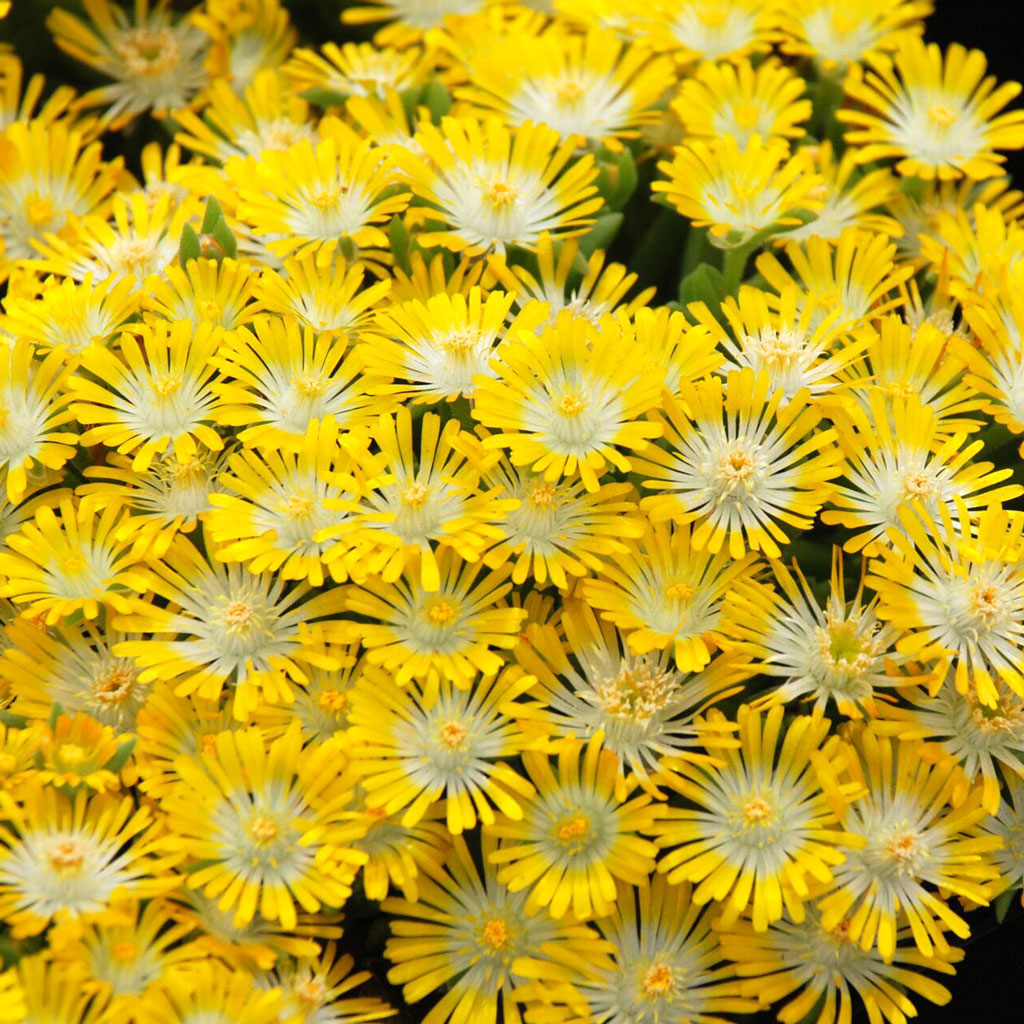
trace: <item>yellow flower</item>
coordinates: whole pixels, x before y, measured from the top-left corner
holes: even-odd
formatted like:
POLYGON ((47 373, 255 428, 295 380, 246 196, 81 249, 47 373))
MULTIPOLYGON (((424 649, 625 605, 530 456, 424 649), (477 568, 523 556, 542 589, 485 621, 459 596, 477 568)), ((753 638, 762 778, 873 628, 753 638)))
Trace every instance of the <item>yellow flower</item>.
MULTIPOLYGON (((667 872, 669 883, 695 882, 694 902, 700 906, 714 899, 722 906, 721 924, 728 927, 750 906, 754 930, 763 932, 783 917, 784 907, 794 921, 804 920, 804 904, 811 896, 810 880, 829 882, 837 865, 845 861, 842 849, 864 845, 865 839, 843 831, 839 819, 861 788, 857 782, 839 782, 836 775, 846 761, 837 736, 828 736, 830 724, 826 718, 797 717, 783 730, 784 709, 780 704, 762 716, 743 704, 738 713, 741 747, 722 752, 709 748, 709 754, 720 759, 703 763, 669 758, 661 781, 696 806, 667 808, 662 822, 656 826, 658 846, 669 849, 658 863, 659 872, 667 872)), ((709 718, 722 714, 714 709, 709 718)))
POLYGON ((137 1018, 138 1024, 189 1024, 202 1019, 215 1020, 220 1024, 277 1024, 281 1020, 282 996, 278 988, 266 990, 257 986, 253 975, 243 970, 233 970, 217 960, 208 959, 172 976, 140 1005, 137 1018))
POLYGON ((223 332, 207 322, 196 328, 189 320, 159 321, 135 326, 121 337, 119 351, 93 345, 82 352, 82 366, 91 376, 78 375, 70 383, 76 400, 71 411, 88 428, 80 441, 86 445, 102 443, 124 455, 134 453, 132 469, 139 472, 148 468, 155 458, 173 452, 180 463, 196 458, 199 443, 216 452, 224 445, 212 422, 216 415, 217 398, 211 386, 216 370, 212 360, 222 344, 223 332))
POLYGON ((1022 90, 1018 83, 1005 83, 997 88, 994 76, 985 77, 986 59, 980 50, 969 51, 957 43, 950 46, 944 58, 937 44, 925 44, 917 34, 903 33, 893 59, 879 52, 866 55, 867 73, 857 64, 852 64, 844 89, 859 105, 838 111, 837 118, 852 127, 846 134, 847 141, 859 146, 858 159, 865 163, 895 157, 899 174, 947 180, 964 176, 977 180, 1002 175, 1004 158, 995 150, 1024 148, 1024 111, 998 113, 1022 90))
POLYGON ((645 884, 654 866, 655 845, 639 835, 654 829, 657 813, 648 793, 631 796, 636 778, 627 781, 624 791, 617 784, 618 758, 603 746, 600 732, 587 743, 569 739, 562 744, 553 767, 548 753, 527 749, 521 760, 538 793, 526 803, 521 821, 501 816, 494 825, 485 828, 485 834, 500 840, 501 845, 487 856, 489 862, 498 866, 497 881, 514 893, 529 890, 523 910, 529 914, 546 907, 557 921, 570 910, 577 922, 611 913, 617 898, 616 879, 635 885, 645 884))
POLYGON ((95 499, 87 497, 77 502, 66 496, 59 502, 59 515, 45 505, 37 509, 33 519, 24 523, 18 532, 6 537, 5 550, 0 550, 0 576, 6 578, 0 593, 22 606, 22 615, 43 616, 48 626, 79 611, 88 620, 97 619, 104 607, 123 614, 133 607, 125 589, 145 589, 138 569, 146 551, 146 540, 138 535, 139 523, 115 502, 101 509, 95 499))
POLYGON ((340 45, 327 41, 318 51, 301 47, 294 50, 282 70, 294 89, 300 93, 319 90, 327 93, 332 102, 355 97, 376 97, 382 99, 390 93, 403 91, 423 85, 436 56, 415 45, 400 49, 363 42, 347 42, 340 45))
POLYGON ((834 488, 830 481, 841 473, 841 456, 832 426, 820 430, 822 411, 809 403, 810 393, 804 388, 783 406, 784 390, 770 391, 770 375, 746 367, 730 374, 724 382, 716 378, 680 389, 680 400, 665 398, 664 434, 669 448, 652 447, 636 463, 636 470, 645 476, 644 486, 659 492, 640 502, 656 522, 668 518, 693 524, 692 547, 714 555, 725 549, 732 558, 742 558, 748 547, 776 558, 789 538, 782 525, 806 531, 834 488))
POLYGON ((169 266, 160 273, 146 278, 142 305, 149 323, 161 318, 170 322, 188 321, 197 329, 206 324, 231 330, 251 320, 253 313, 250 303, 254 293, 254 283, 247 267, 235 260, 227 258, 220 261, 204 258, 189 260, 185 270, 176 265, 169 266))
POLYGON ((392 150, 392 160, 408 175, 413 192, 426 202, 427 229, 417 237, 424 248, 438 245, 474 256, 492 250, 503 254, 508 246, 535 249, 543 232, 562 237, 582 234, 593 222, 593 214, 603 206, 594 182, 598 172, 590 153, 572 162, 576 146, 572 139, 560 142, 558 131, 545 125, 527 121, 511 131, 498 120, 446 117, 439 128, 424 122, 415 136, 423 155, 399 147, 392 150), (436 231, 430 225, 440 222, 436 231))
POLYGON ((346 820, 345 812, 353 795, 342 773, 347 758, 334 742, 303 747, 298 721, 294 721, 284 735, 268 745, 255 728, 218 733, 207 752, 175 758, 174 770, 179 779, 161 799, 174 847, 189 857, 185 865, 188 886, 218 900, 220 910, 234 910, 234 922, 243 926, 258 914, 267 921, 279 921, 285 929, 294 929, 297 919, 296 905, 308 913, 341 907, 351 892, 352 879, 365 857, 350 845, 365 829, 360 823, 346 820))
POLYGON ((847 761, 850 777, 860 784, 865 794, 851 807, 844 824, 849 833, 863 838, 865 844, 849 851, 845 862, 834 869, 833 890, 818 901, 822 927, 829 931, 846 921, 848 938, 866 951, 875 946, 887 964, 896 954, 899 922, 908 921, 918 948, 924 956, 949 955, 950 948, 943 932, 950 930, 961 939, 969 937, 969 926, 934 892, 953 893, 979 904, 987 904, 985 884, 999 874, 988 855, 1000 845, 996 836, 984 836, 977 825, 988 815, 981 801, 981 787, 974 787, 951 808, 959 767, 949 759, 935 766, 921 759, 914 739, 895 743, 865 727, 855 732, 854 745, 858 755, 847 761))
POLYGON ((657 650, 673 650, 677 667, 683 672, 698 672, 707 666, 715 649, 729 641, 731 618, 735 613, 726 595, 734 595, 750 584, 758 568, 753 551, 734 559, 724 549, 713 555, 693 547, 689 525, 671 529, 664 524, 651 524, 640 541, 627 543, 628 553, 612 556, 614 562, 605 566, 599 578, 583 580, 582 597, 606 619, 628 633, 629 648, 641 656, 657 650))
POLYGON ((677 50, 681 60, 736 60, 748 54, 768 52, 777 34, 778 6, 768 0, 655 0, 654 4, 635 2, 632 20, 638 28, 651 32, 653 41, 677 50))
POLYGON ((477 376, 472 415, 486 426, 502 430, 484 440, 485 449, 507 448, 513 465, 528 466, 550 483, 578 473, 588 491, 596 492, 609 463, 622 472, 629 472, 632 464, 619 449, 645 450, 649 440, 661 434, 659 426, 640 418, 658 403, 660 382, 656 369, 623 358, 629 344, 621 324, 607 317, 598 328, 563 311, 554 325, 537 334, 524 333, 503 345, 492 368, 497 377, 477 376))
POLYGON ((505 760, 517 757, 528 741, 514 721, 515 700, 530 689, 534 679, 512 669, 478 679, 471 690, 454 688, 450 680, 442 680, 436 694, 412 682, 401 688, 387 674, 364 672, 355 690, 346 741, 352 748, 352 770, 365 790, 368 810, 381 809, 388 817, 404 811, 399 821, 404 828, 417 825, 430 808, 444 801, 448 831, 453 835, 495 822, 494 807, 515 821, 523 817, 523 803, 533 796, 534 790, 505 760))
POLYGON ((207 0, 202 7, 190 10, 190 19, 214 40, 207 64, 217 80, 228 79, 240 91, 250 87, 262 70, 281 67, 297 42, 297 31, 290 23, 288 11, 279 0, 207 0))
POLYGON ((580 34, 570 33, 558 22, 539 34, 528 29, 495 35, 484 21, 473 22, 481 37, 470 49, 464 64, 469 84, 455 88, 455 97, 499 116, 506 125, 517 126, 526 122, 543 123, 556 130, 561 138, 581 145, 602 143, 612 150, 622 149, 622 139, 637 138, 640 126, 657 121, 659 114, 653 107, 676 79, 672 61, 666 55, 655 56, 647 45, 627 43, 614 31, 591 28, 580 34))
POLYGON ((40 758, 38 782, 55 786, 73 788, 83 785, 98 792, 120 789, 120 778, 107 765, 118 757, 120 745, 112 728, 97 721, 84 714, 68 715, 62 714, 41 730, 39 752, 40 758))
POLYGON ((429 30, 441 27, 449 17, 468 16, 484 10, 496 0, 371 0, 371 6, 348 6, 343 10, 342 19, 345 24, 361 24, 388 21, 388 25, 377 32, 375 37, 381 45, 394 45, 401 49, 412 43, 420 41, 429 30))
POLYGON ((504 659, 496 652, 513 648, 518 641, 519 630, 526 613, 521 609, 508 606, 503 599, 511 589, 509 567, 482 575, 477 565, 464 561, 448 548, 441 548, 438 555, 438 587, 430 592, 422 585, 420 568, 414 561, 394 584, 371 578, 365 585, 349 587, 345 597, 346 608, 368 620, 345 624, 349 635, 359 637, 366 648, 368 661, 393 673, 400 686, 415 678, 426 692, 435 693, 442 677, 464 690, 470 687, 478 671, 489 676, 500 670, 504 659))
POLYGON ((210 541, 207 557, 185 536, 179 534, 162 559, 149 565, 146 572, 133 577, 134 587, 148 599, 137 598, 113 624, 115 628, 143 634, 142 638, 121 640, 112 650, 116 656, 136 659, 141 682, 176 680, 176 695, 196 694, 207 699, 218 699, 227 683, 233 689, 233 716, 243 721, 257 708, 261 697, 271 704, 293 702, 291 683, 304 681, 303 663, 329 665, 310 634, 310 626, 337 617, 344 607, 344 598, 337 588, 314 593, 305 581, 289 588, 285 579, 272 573, 250 574, 237 565, 224 566, 216 557, 217 547, 210 541))
MULTIPOLYGON (((21 957, 15 969, 24 998, 23 1010, 28 1014, 27 1020, 51 1024, 72 1020, 79 1024, 103 1024, 110 997, 104 992, 95 993, 87 987, 87 976, 81 965, 71 965, 53 960, 48 950, 34 955, 21 957)), ((15 1016, 10 1019, 17 1022, 27 1018, 15 1016)), ((7 1005, 0 1001, 0 1013, 7 1005)))
POLYGON ((29 473, 37 474, 42 467, 58 471, 75 455, 78 438, 75 432, 65 429, 74 414, 67 407, 71 399, 68 389, 72 364, 65 363, 65 353, 60 349, 52 349, 37 361, 34 344, 20 338, 11 345, 0 345, 0 470, 5 478, 7 499, 13 503, 21 502, 29 488, 29 473))
POLYGON ((261 235, 274 237, 266 245, 278 258, 315 252, 318 266, 326 267, 341 244, 379 256, 389 245, 387 236, 379 226, 408 206, 408 193, 384 194, 390 182, 389 160, 381 149, 336 118, 325 118, 320 124, 320 141, 302 140, 287 149, 265 151, 259 159, 232 157, 225 165, 226 178, 238 192, 238 218, 261 235))
MULTIPOLYGON (((18 972, 14 967, 0 974, 0 1023, 5 1024, 19 1024, 27 1018, 27 1006, 25 994, 19 982, 18 972)), ((6 7, 0 10, 0 18, 8 12, 6 7)))
POLYGON ((820 181, 805 150, 801 149, 792 154, 782 139, 763 140, 759 135, 752 135, 742 150, 734 136, 727 135, 710 143, 697 138, 674 148, 672 160, 658 164, 668 180, 656 180, 651 187, 655 193, 663 193, 671 206, 698 227, 708 227, 712 236, 731 244, 741 244, 764 229, 800 225, 801 219, 792 215, 797 210, 815 212, 822 204, 815 194, 820 181))
POLYGON ((775 59, 769 58, 754 68, 748 59, 727 63, 701 62, 692 77, 685 78, 671 106, 691 138, 716 139, 731 135, 742 148, 755 134, 763 140, 800 138, 807 130, 801 125, 811 117, 811 100, 803 97, 806 89, 805 81, 775 59))
POLYGON ((717 347, 724 337, 716 320, 713 327, 696 303, 689 306, 690 319, 680 311, 671 311, 665 306, 654 308, 643 306, 634 312, 631 331, 638 346, 663 377, 663 390, 676 396, 684 383, 691 383, 716 371, 723 361, 723 356, 717 347))
POLYGON ((53 8, 46 23, 58 47, 114 82, 88 92, 79 102, 94 106, 106 106, 105 119, 113 130, 122 127, 140 114, 150 110, 157 116, 164 116, 172 110, 186 106, 207 80, 204 64, 210 41, 206 34, 184 19, 177 20, 167 10, 167 0, 159 0, 151 7, 150 0, 135 0, 133 14, 128 14, 107 0, 83 0, 87 21, 62 8, 53 8))

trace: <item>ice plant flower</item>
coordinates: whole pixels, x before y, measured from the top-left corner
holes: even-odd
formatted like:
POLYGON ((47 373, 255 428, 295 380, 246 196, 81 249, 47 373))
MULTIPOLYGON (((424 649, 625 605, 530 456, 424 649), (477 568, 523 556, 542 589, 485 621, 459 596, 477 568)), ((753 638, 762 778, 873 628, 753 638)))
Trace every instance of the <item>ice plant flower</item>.
POLYGON ((210 752, 178 756, 173 767, 178 780, 160 801, 175 839, 175 847, 190 858, 185 864, 188 886, 218 900, 220 910, 233 910, 235 923, 243 926, 258 914, 267 921, 279 921, 285 929, 295 929, 298 907, 307 912, 341 908, 350 893, 352 879, 364 856, 350 846, 364 828, 343 815, 352 795, 342 774, 345 758, 334 742, 304 747, 297 721, 293 721, 286 733, 268 745, 255 727, 223 732, 214 737, 210 752))
POLYGON ((562 312, 554 325, 537 334, 525 333, 502 347, 493 367, 494 377, 477 376, 472 414, 485 426, 501 430, 485 439, 485 448, 507 448, 513 466, 528 466, 550 483, 578 473, 588 491, 596 491, 608 464, 623 472, 630 472, 631 462, 619 449, 642 451, 661 431, 658 425, 641 418, 658 402, 660 382, 655 368, 618 361, 613 354, 623 342, 622 325, 608 318, 598 327, 562 312))
POLYGON ((668 758, 662 783, 696 805, 692 808, 668 807, 655 827, 657 845, 666 851, 657 865, 671 883, 694 882, 693 901, 700 906, 713 900, 722 905, 722 923, 728 927, 750 906, 754 930, 762 932, 781 919, 785 909, 796 922, 804 919, 804 904, 811 896, 811 881, 828 882, 845 858, 844 849, 865 842, 843 830, 839 819, 860 789, 859 783, 840 783, 835 775, 845 763, 838 736, 829 736, 828 720, 801 715, 783 729, 784 708, 779 704, 762 716, 745 705, 738 710, 740 748, 708 752, 719 761, 701 764, 681 759, 668 758))
POLYGON ((646 488, 659 492, 641 501, 655 522, 667 519, 693 524, 692 544, 695 549, 707 549, 712 556, 726 549, 732 558, 742 558, 748 548, 777 558, 789 537, 782 526, 806 530, 833 489, 832 480, 840 471, 840 455, 833 427, 822 427, 822 411, 811 404, 808 389, 802 389, 785 405, 783 390, 773 391, 769 373, 746 367, 730 373, 724 382, 719 377, 680 388, 679 399, 665 397, 664 416, 655 413, 668 447, 651 446, 634 462, 646 488))
POLYGON ((570 739, 561 745, 554 767, 549 754, 532 750, 523 751, 522 762, 538 793, 525 804, 520 821, 502 816, 484 831, 502 842, 487 858, 498 867, 497 880, 515 894, 529 889, 524 909, 529 914, 545 907, 557 921, 570 910, 577 921, 608 915, 617 900, 616 879, 633 885, 642 884, 653 869, 655 846, 641 835, 654 827, 657 815, 649 793, 632 795, 633 785, 628 785, 624 794, 616 785, 619 764, 614 754, 602 746, 602 736, 598 733, 586 743, 570 739))
POLYGON ((439 128, 426 122, 414 136, 424 155, 397 147, 391 154, 396 165, 407 175, 414 193, 427 204, 425 215, 439 226, 420 235, 422 246, 441 245, 453 251, 477 255, 491 250, 503 253, 509 245, 534 249, 544 231, 560 238, 584 233, 603 203, 593 182, 598 173, 591 154, 571 162, 576 147, 573 138, 560 142, 558 131, 544 124, 527 121, 511 131, 498 120, 446 117, 439 128))
POLYGON ((844 88, 859 106, 841 110, 836 116, 851 127, 845 139, 859 147, 858 159, 865 163, 895 157, 900 174, 945 180, 962 177, 981 179, 1002 175, 1004 158, 997 151, 1024 147, 1024 111, 999 112, 1021 91, 1018 83, 997 84, 994 76, 985 77, 986 59, 982 53, 953 43, 944 56, 936 43, 925 44, 916 33, 903 34, 893 58, 877 52, 866 56, 867 71, 853 63, 844 88))

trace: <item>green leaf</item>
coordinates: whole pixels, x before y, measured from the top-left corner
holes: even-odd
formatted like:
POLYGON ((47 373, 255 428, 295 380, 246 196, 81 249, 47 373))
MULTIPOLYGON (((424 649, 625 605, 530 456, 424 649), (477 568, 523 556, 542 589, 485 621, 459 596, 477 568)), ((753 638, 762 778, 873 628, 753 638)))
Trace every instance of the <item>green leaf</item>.
POLYGON ((183 226, 179 247, 179 263, 184 269, 190 260, 198 260, 202 254, 202 249, 198 235, 189 223, 183 226))
POLYGON ((1008 912, 1014 898, 1018 893, 1018 889, 1010 888, 998 896, 993 904, 997 921, 1000 925, 1004 920, 1008 912))
POLYGON ((698 302, 704 302, 714 314, 729 293, 724 274, 709 263, 701 263, 691 272, 682 278, 679 288, 679 301, 685 306, 698 302))
POLYGON ((222 216, 215 224, 210 232, 210 236, 220 245, 221 251, 221 258, 237 258, 237 244, 232 232, 225 221, 222 216))
POLYGON ((208 198, 203 220, 200 229, 200 234, 211 234, 214 230, 217 224, 224 221, 224 215, 221 207, 215 197, 211 196, 208 198))
POLYGON ((628 149, 598 161, 599 172, 596 182, 599 193, 605 201, 607 208, 614 211, 621 210, 629 200, 636 188, 638 177, 636 166, 632 154, 628 149))
POLYGON ((9 728, 21 729, 26 727, 28 723, 28 719, 12 712, 5 710, 0 710, 0 723, 9 728))
POLYGON ((395 261, 395 265, 408 274, 412 271, 409 258, 409 242, 410 236, 404 221, 399 215, 394 214, 388 225, 387 232, 391 248, 395 261))
POLYGON ((108 770, 115 773, 120 772, 132 754, 135 744, 135 738, 133 737, 119 744, 118 749, 104 767, 108 770))
POLYGON ((422 101, 429 109, 435 123, 439 123, 442 117, 448 114, 452 106, 452 98, 442 83, 436 77, 423 89, 422 101))
POLYGON ((311 104, 322 109, 333 107, 343 106, 348 98, 348 94, 329 88, 317 86, 303 92, 299 95, 311 104))
POLYGON ((588 259, 598 249, 606 251, 618 232, 623 221, 623 214, 618 212, 604 213, 597 218, 594 224, 588 232, 579 239, 579 251, 588 259))

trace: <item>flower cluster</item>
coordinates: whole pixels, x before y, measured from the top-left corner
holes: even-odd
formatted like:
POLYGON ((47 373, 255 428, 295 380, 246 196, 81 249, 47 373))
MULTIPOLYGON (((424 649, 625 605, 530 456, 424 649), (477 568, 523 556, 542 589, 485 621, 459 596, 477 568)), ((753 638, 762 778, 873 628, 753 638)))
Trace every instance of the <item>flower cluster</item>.
POLYGON ((20 2, 0 15, 53 41, 82 81, 47 81, 25 54, 0 48, 0 1022, 99 1024, 324 1024, 399 1019, 438 1024, 721 1024, 769 1008, 783 1021, 905 1023, 921 1001, 942 1003, 976 913, 1005 914, 1024 879, 1024 421, 1024 201, 1004 172, 1005 151, 1024 148, 1024 115, 977 51, 925 43, 926 0, 373 0, 363 6, 259 0, 20 2))

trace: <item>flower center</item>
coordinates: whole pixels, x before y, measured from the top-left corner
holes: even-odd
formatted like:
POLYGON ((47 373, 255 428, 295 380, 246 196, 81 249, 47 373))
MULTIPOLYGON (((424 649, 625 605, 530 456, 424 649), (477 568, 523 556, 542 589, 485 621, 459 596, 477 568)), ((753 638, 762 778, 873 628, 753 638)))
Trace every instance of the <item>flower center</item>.
POLYGON ((403 504, 419 509, 423 507, 429 496, 429 489, 418 481, 408 486, 401 494, 400 498, 403 504))
POLYGON ((998 588, 991 584, 985 584, 975 588, 971 600, 973 611, 988 623, 999 614, 1002 604, 1001 598, 998 588))
POLYGON ((756 797, 744 804, 743 811, 743 815, 746 822, 752 825, 760 825, 767 824, 773 813, 772 808, 762 797, 756 797))
POLYGON ((49 198, 36 195, 29 197, 26 201, 26 220, 34 227, 39 227, 50 222, 54 218, 55 210, 52 202, 49 198))
POLYGON ((528 498, 529 503, 536 507, 544 507, 549 508, 555 504, 557 491, 554 485, 547 483, 543 483, 534 487, 528 498))
POLYGON ((942 104, 933 104, 928 111, 929 118, 935 123, 943 128, 947 128, 953 124, 957 119, 957 112, 942 104))
POLYGON ((111 952, 114 958, 119 961, 124 963, 129 962, 135 959, 137 955, 137 948, 135 944, 129 941, 122 941, 113 945, 111 952))
POLYGON ((684 602, 692 598, 695 593, 695 589, 685 582, 679 581, 668 586, 665 590, 665 597, 672 601, 684 602))
POLYGON ((450 721, 440 727, 439 733, 441 741, 449 748, 453 750, 461 748, 464 744, 468 734, 466 728, 460 723, 456 721, 450 721))
POLYGON ((342 195, 348 191, 347 186, 335 185, 320 190, 313 195, 313 203, 320 211, 325 212, 336 206, 342 195))
POLYGON ((81 869, 85 860, 85 852, 79 844, 73 839, 65 839, 54 844, 48 852, 47 856, 52 867, 60 873, 70 873, 81 869))
POLYGON ((573 418, 579 416, 586 408, 586 398, 577 390, 573 390, 563 395, 560 400, 557 407, 558 411, 564 416, 568 418, 573 418))
POLYGON ((891 398, 908 399, 918 394, 916 390, 908 381, 896 381, 888 384, 886 388, 887 393, 891 398))
POLYGON ((733 118, 739 126, 745 129, 749 129, 755 126, 758 120, 760 112, 759 106, 753 103, 741 102, 737 102, 732 104, 733 118))
POLYGON ((217 303, 210 299, 202 299, 197 302, 196 309, 201 319, 211 321, 218 319, 221 313, 220 307, 217 303))
POLYGON ((572 79, 560 81, 556 86, 555 93, 558 101, 567 105, 572 105, 577 103, 584 96, 586 91, 583 85, 578 80, 572 79))
POLYGON ((904 479, 904 492, 907 499, 925 499, 935 492, 935 483, 930 474, 923 470, 909 473, 904 479))
POLYGON ((504 951, 507 946, 509 938, 509 931, 507 923, 502 918, 494 918, 487 921, 482 930, 481 936, 483 943, 490 947, 493 951, 498 952, 504 951))
POLYGON ((765 328, 753 340, 753 346, 762 361, 777 368, 787 368, 799 359, 805 350, 803 339, 799 333, 791 330, 777 330, 773 328, 765 328))
POLYGON ((319 695, 318 702, 319 706, 324 710, 332 712, 336 714, 343 712, 349 704, 349 698, 345 693, 335 690, 325 690, 319 695))
POLYGON ((580 812, 562 820, 556 828, 556 836, 559 843, 571 853, 577 853, 585 846, 591 835, 591 823, 589 818, 580 812))
POLYGON ((443 350, 456 355, 464 355, 472 351, 476 346, 478 338, 475 333, 467 329, 454 330, 444 335, 440 340, 440 345, 443 350))
POLYGON ((65 743, 59 748, 57 759, 65 766, 69 768, 73 768, 81 764, 87 759, 87 751, 77 744, 71 743, 65 743))
POLYGON ((484 198, 494 209, 503 209, 514 205, 518 199, 519 189, 511 183, 500 180, 484 184, 482 192, 484 198))
POLYGON ((325 391, 328 385, 328 381, 315 375, 308 374, 294 380, 294 385, 299 392, 304 396, 308 398, 313 398, 318 396, 325 391))
POLYGON ((915 834, 907 832, 898 834, 890 839, 886 844, 886 850, 896 860, 905 863, 911 860, 917 851, 917 840, 915 834))
POLYGON ((229 634, 238 634, 245 633, 251 630, 257 618, 256 611, 251 602, 239 599, 231 602, 224 608, 219 617, 221 623, 229 634))
POLYGON ((87 569, 87 561, 79 555, 71 555, 64 560, 62 567, 64 572, 69 575, 80 575, 87 569))
POLYGON ((179 66, 181 59, 181 51, 174 33, 170 28, 156 29, 140 27, 127 34, 115 47, 126 68, 131 74, 142 77, 150 77, 166 73, 179 66))
POLYGON ((746 481, 756 472, 757 466, 749 451, 739 448, 735 448, 721 455, 720 462, 720 470, 723 476, 730 482, 742 483, 746 481))
POLYGON ((657 669, 644 659, 634 666, 623 664, 615 678, 598 683, 596 694, 598 703, 608 716, 612 718, 646 724, 655 714, 669 703, 675 688, 672 674, 657 669))
POLYGON ((316 504, 315 496, 308 494, 292 494, 288 499, 284 507, 284 515, 288 518, 294 520, 307 519, 316 504))
POLYGON ((171 396, 182 388, 184 382, 182 375, 161 375, 152 378, 152 388, 154 395, 160 398, 166 398, 171 396))
POLYGON ((458 607, 444 599, 441 599, 431 604, 426 610, 426 617, 434 626, 445 626, 450 625, 457 616, 458 612, 458 607))
POLYGON ((279 824, 273 819, 264 815, 258 815, 251 823, 249 829, 250 834, 258 845, 264 845, 276 839, 280 831, 279 824))
POLYGON ((294 996, 299 1002, 311 1007, 318 1007, 323 1004, 326 994, 326 989, 322 981, 316 978, 310 978, 296 986, 293 991, 294 996))
POLYGON ((652 966, 646 971, 642 984, 645 994, 652 997, 657 997, 665 995, 675 987, 675 981, 673 971, 667 964, 657 964, 652 966))

